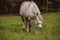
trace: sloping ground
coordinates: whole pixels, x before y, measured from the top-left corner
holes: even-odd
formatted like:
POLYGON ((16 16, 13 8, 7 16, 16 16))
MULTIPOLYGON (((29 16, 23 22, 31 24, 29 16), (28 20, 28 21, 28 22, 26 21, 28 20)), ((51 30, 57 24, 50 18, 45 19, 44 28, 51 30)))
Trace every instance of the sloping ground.
POLYGON ((50 13, 46 14, 48 13, 44 14, 43 13, 44 23, 43 21, 43 26, 41 30, 39 29, 37 30, 38 34, 36 36, 34 32, 34 28, 33 25, 34 27, 34 22, 32 20, 32 32, 28 33, 30 32, 22 31, 22 22, 20 16, 0 16, 0 40, 60 40, 60 12, 56 13, 50 13))

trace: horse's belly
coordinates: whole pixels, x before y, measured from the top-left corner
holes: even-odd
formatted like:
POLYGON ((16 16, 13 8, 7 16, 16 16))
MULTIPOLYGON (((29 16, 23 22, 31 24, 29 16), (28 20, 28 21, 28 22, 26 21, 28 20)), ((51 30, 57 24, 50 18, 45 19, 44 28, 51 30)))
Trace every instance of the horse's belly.
POLYGON ((35 14, 31 12, 26 11, 28 12, 25 11, 20 14, 22 16, 33 18, 35 18, 35 14))

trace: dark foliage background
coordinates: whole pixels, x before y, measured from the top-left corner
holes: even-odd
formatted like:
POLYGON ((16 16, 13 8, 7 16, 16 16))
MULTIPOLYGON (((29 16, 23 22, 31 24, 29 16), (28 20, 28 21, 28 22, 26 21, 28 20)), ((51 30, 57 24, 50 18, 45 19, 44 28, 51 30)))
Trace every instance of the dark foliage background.
POLYGON ((60 0, 0 0, 0 15, 3 14, 7 14, 5 15, 10 14, 8 15, 12 14, 19 15, 19 11, 21 3, 25 1, 34 1, 38 6, 41 12, 55 12, 60 11, 60 0))

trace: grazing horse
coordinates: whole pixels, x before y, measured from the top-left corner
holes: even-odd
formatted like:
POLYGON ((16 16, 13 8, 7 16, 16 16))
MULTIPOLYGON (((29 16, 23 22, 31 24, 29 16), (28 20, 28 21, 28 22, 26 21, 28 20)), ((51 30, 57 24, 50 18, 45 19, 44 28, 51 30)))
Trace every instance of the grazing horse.
POLYGON ((38 8, 38 7, 35 2, 31 1, 26 1, 22 3, 20 7, 20 15, 22 19, 23 25, 23 30, 25 30, 26 29, 29 33, 31 30, 31 19, 34 19, 36 25, 37 25, 35 29, 38 27, 40 27, 41 29, 42 25, 43 19, 41 14, 38 8))

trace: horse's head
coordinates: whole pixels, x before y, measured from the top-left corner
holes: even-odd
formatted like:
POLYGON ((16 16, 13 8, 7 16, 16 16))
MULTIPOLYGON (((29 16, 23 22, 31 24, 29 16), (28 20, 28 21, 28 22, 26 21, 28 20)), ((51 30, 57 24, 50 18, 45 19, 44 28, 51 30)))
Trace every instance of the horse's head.
POLYGON ((38 27, 41 28, 42 26, 43 19, 41 15, 37 15, 36 18, 36 20, 35 21, 38 27))

